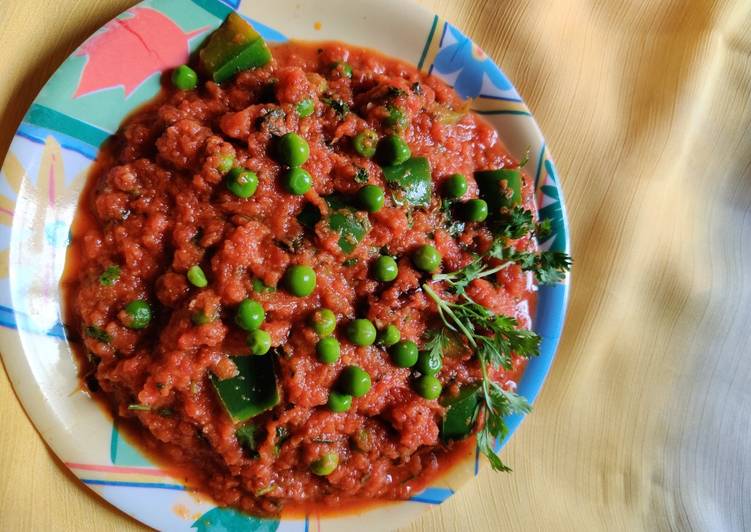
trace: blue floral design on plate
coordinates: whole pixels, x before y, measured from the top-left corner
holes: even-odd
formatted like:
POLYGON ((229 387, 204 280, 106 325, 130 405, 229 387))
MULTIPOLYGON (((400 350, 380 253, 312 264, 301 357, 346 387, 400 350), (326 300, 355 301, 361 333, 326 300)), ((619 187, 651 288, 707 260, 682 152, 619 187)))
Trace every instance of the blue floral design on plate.
POLYGON ((231 508, 225 508, 217 507, 204 514, 192 524, 191 528, 195 529, 199 532, 232 532, 236 531, 259 532, 275 532, 279 526, 279 519, 264 519, 258 518, 244 514, 231 508))
POLYGON ((440 44, 440 49, 436 56, 431 70, 453 86, 462 98, 470 98, 483 97, 515 101, 521 101, 520 97, 509 80, 485 53, 466 36, 450 24, 446 22, 440 44))

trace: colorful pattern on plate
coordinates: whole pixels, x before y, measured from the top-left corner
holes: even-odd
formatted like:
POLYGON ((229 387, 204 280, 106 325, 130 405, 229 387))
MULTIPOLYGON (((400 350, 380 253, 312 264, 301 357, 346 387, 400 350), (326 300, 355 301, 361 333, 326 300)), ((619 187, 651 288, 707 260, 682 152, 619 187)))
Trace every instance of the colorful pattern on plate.
MULTIPOLYGON (((289 35, 306 35, 307 23, 328 12, 320 6, 303 6, 293 0, 254 1, 251 6, 238 0, 148 0, 133 7, 100 29, 64 62, 36 98, 15 135, 0 174, 0 342, 7 371, 26 410, 52 449, 79 478, 118 508, 157 529, 214 531, 231 530, 283 531, 349 530, 363 523, 360 515, 332 519, 314 514, 300 519, 262 520, 232 510, 215 507, 154 466, 150 460, 121 437, 116 425, 82 394, 70 392, 77 387, 76 371, 61 321, 59 279, 62 274, 71 223, 86 176, 100 144, 115 131, 124 116, 157 93, 162 72, 186 61, 205 35, 233 9, 253 16, 252 22, 266 39, 276 42, 287 40, 284 34, 261 21, 276 24, 289 35), (287 16, 297 10, 299 17, 287 16)), ((335 24, 326 24, 332 33, 316 33, 317 38, 343 39, 377 49, 383 31, 390 31, 402 41, 400 57, 444 79, 502 132, 511 152, 518 156, 530 153, 529 173, 535 176, 541 215, 553 219, 553 234, 543 247, 568 251, 568 231, 559 180, 549 153, 531 114, 506 76, 471 40, 450 24, 398 0, 384 0, 378 11, 362 0, 357 0, 341 18, 360 16, 362 10, 373 11, 367 27, 353 29, 353 35, 340 35, 335 24), (395 29, 385 7, 405 13, 400 32, 395 29)), ((568 287, 566 283, 541 288, 534 328, 542 337, 542 355, 530 362, 518 391, 534 401, 550 368, 563 324, 568 287)), ((368 521, 388 530, 406 524, 428 505, 440 504, 479 470, 480 455, 475 452, 437 483, 402 503, 367 510, 368 521)), ((523 417, 509 418, 509 438, 523 417)))

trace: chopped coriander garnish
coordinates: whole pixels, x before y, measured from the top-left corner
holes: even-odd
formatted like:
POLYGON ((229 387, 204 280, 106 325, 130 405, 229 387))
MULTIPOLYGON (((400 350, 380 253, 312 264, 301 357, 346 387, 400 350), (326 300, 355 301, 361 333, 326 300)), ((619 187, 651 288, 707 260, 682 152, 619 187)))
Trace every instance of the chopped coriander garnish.
POLYGON ((363 168, 358 167, 355 173, 354 178, 355 182, 360 183, 367 183, 369 179, 369 175, 367 170, 363 168))
POLYGON ((120 267, 117 265, 112 265, 107 268, 104 271, 99 277, 99 281, 101 285, 106 286, 111 286, 119 279, 121 271, 120 267))
POLYGON ((358 263, 358 259, 354 258, 350 258, 348 259, 347 259, 342 263, 344 267, 351 267, 357 264, 358 263))
POLYGON ((399 87, 389 86, 387 90, 387 95, 386 93, 387 98, 394 98, 405 95, 406 94, 404 90, 397 88, 399 87))
POLYGON ((85 328, 85 334, 90 337, 100 342, 105 343, 109 343, 111 340, 111 336, 105 331, 102 328, 92 325, 85 328))
POLYGON ((340 118, 344 118, 350 111, 349 105, 345 102, 341 100, 329 97, 323 97, 321 101, 332 108, 337 114, 340 118))

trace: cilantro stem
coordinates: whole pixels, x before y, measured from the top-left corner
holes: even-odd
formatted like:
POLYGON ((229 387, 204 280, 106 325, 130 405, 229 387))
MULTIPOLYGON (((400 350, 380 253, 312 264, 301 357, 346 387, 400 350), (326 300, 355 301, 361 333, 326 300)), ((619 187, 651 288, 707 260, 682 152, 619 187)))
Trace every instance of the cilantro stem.
POLYGON ((465 336, 474 349, 478 346, 473 337, 474 336, 454 313, 446 302, 437 295, 427 283, 422 285, 423 289, 436 304, 438 306, 439 312, 445 324, 453 330, 457 330, 447 322, 444 316, 444 312, 450 317, 454 323, 465 336))

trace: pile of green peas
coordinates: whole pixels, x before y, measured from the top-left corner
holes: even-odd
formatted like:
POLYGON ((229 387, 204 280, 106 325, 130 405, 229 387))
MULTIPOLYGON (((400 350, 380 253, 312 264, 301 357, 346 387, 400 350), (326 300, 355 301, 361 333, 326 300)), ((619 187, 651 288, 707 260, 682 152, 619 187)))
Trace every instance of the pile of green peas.
POLYGON ((389 349, 389 353, 393 362, 397 367, 404 368, 412 368, 420 372, 421 376, 414 381, 413 386, 418 395, 430 400, 437 399, 440 395, 442 390, 442 386, 436 375, 442 367, 442 359, 440 355, 426 351, 419 351, 418 347, 415 342, 408 340, 401 340, 392 344, 389 349))
POLYGON ((265 320, 265 311, 262 305, 257 301, 250 299, 245 299, 239 305, 236 311, 235 318, 235 323, 241 328, 247 332, 246 343, 250 350, 251 354, 260 356, 268 353, 271 347, 271 338, 268 332, 260 328, 265 320))
POLYGON ((306 140, 301 136, 294 132, 290 132, 280 137, 277 147, 279 162, 287 166, 288 170, 284 174, 282 178, 282 182, 286 190, 293 195, 303 195, 311 189, 313 180, 309 172, 301 167, 309 159, 310 153, 310 147, 306 140))
MULTIPOLYGON (((463 220, 469 222, 482 222, 486 220, 489 215, 487 201, 480 199, 471 199, 459 204, 459 213, 463 220)), ((467 179, 464 175, 457 173, 448 177, 443 184, 443 193, 445 197, 451 200, 459 200, 465 195, 468 189, 467 179)))

